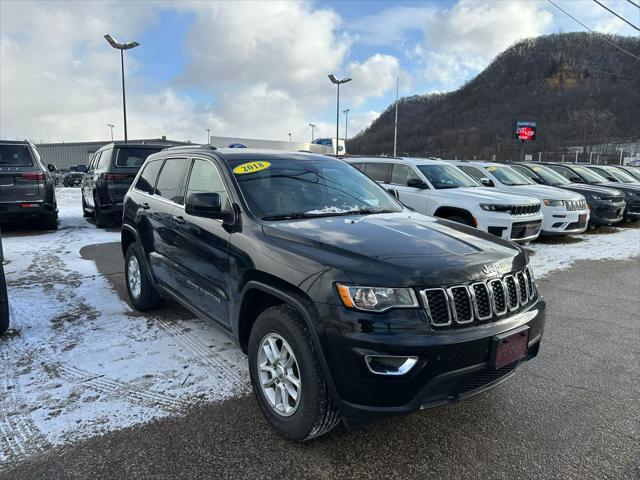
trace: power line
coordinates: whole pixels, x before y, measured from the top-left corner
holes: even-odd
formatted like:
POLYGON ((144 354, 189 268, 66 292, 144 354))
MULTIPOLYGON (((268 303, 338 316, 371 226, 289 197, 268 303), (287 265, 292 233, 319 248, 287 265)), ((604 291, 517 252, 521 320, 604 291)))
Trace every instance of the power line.
POLYGON ((640 28, 635 25, 608 7, 597 0, 593 0, 596 4, 600 5, 600 6, 614 15, 618 18, 626 23, 636 30, 640 31, 640 28))
POLYGON ((633 0, 627 0, 627 2, 637 7, 638 8, 640 8, 640 4, 635 3, 633 0))
POLYGON ((619 50, 629 55, 637 60, 640 60, 640 58, 634 54, 624 49, 615 43, 610 40, 604 35, 599 32, 595 31, 570 14, 564 10, 551 0, 546 0, 559 10, 582 26, 591 32, 601 37, 601 39, 613 46, 619 50))

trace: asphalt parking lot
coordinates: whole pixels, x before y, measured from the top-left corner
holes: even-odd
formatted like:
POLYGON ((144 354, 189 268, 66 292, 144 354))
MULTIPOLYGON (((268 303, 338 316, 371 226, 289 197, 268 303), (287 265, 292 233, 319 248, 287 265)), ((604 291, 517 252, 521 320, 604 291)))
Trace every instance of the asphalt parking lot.
MULTIPOLYGON (((553 272, 538 282, 549 304, 545 337, 539 358, 523 366, 516 377, 493 390, 466 401, 353 430, 341 427, 316 441, 304 445, 285 441, 269 428, 250 395, 191 409, 185 416, 165 418, 60 447, 20 463, 0 474, 5 479, 128 478, 487 478, 640 479, 640 319, 640 257, 625 260, 581 261, 569 269, 553 272)), ((98 270, 109 279, 119 295, 123 296, 118 244, 84 247, 81 256, 95 260, 98 270)))

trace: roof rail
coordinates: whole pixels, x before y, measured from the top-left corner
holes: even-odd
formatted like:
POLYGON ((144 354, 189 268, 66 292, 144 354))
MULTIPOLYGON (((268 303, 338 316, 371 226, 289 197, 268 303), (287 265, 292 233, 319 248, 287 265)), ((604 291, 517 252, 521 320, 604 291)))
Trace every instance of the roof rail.
POLYGON ((215 146, 203 144, 193 144, 189 145, 185 145, 169 147, 164 149, 165 150, 175 151, 186 150, 202 149, 205 150, 218 150, 215 146))

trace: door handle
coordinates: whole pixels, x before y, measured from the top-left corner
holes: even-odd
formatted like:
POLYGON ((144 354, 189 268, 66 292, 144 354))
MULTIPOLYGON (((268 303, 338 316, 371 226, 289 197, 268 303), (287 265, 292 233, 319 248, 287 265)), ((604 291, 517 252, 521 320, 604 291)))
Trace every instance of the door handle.
POLYGON ((172 218, 175 222, 179 224, 183 224, 185 223, 185 219, 181 216, 172 216, 172 218))
POLYGON ((150 209, 150 208, 149 204, 145 202, 146 203, 143 203, 139 204, 139 207, 144 210, 146 210, 150 209))

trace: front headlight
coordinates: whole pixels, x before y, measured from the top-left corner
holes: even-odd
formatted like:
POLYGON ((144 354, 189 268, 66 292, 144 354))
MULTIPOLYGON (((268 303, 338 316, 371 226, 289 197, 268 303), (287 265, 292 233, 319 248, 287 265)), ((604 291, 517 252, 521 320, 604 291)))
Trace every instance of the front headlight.
POLYGON ((350 286, 337 284, 338 293, 344 305, 349 308, 353 308, 366 311, 380 312, 395 308, 414 308, 419 306, 416 296, 412 289, 408 288, 365 287, 363 286, 350 286))
POLYGON ((640 192, 628 191, 629 196, 632 197, 638 197, 640 196, 640 192))
POLYGON ((549 206, 556 207, 565 205, 563 200, 545 199, 544 198, 543 203, 547 206, 549 206))
POLYGON ((479 205, 482 210, 489 211, 503 212, 507 212, 507 213, 511 211, 512 207, 511 205, 491 204, 479 204, 479 205))

